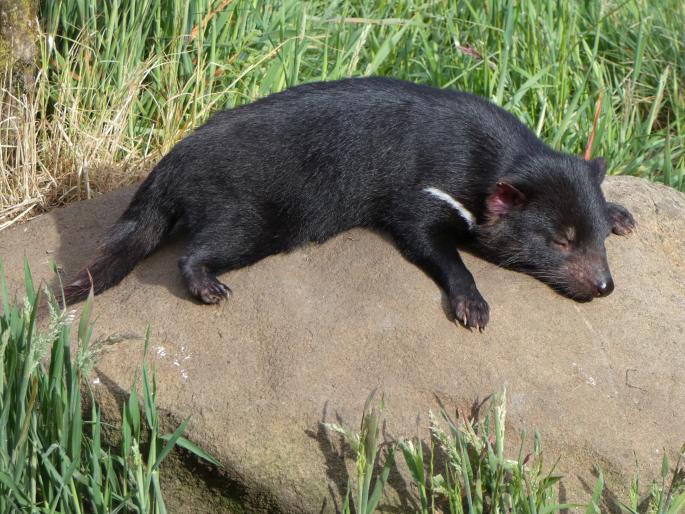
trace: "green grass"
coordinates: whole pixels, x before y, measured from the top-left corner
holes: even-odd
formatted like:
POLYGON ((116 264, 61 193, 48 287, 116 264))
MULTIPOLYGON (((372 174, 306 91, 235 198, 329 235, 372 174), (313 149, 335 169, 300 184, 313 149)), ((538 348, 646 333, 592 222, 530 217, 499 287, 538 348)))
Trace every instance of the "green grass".
POLYGON ((201 457, 217 464, 211 457, 181 436, 187 419, 171 434, 162 435, 155 400, 157 395, 154 375, 143 358, 139 375, 123 408, 121 426, 119 430, 120 448, 106 447, 103 435, 104 423, 87 381, 97 344, 91 343, 92 325, 89 320, 92 297, 87 301, 78 322, 76 353, 71 353, 73 313, 58 308, 54 299, 48 293, 50 315, 47 328, 39 331, 36 320, 43 293, 35 289, 29 270, 25 267, 26 296, 24 302, 10 301, 0 261, 0 294, 2 310, 0 314, 0 512, 60 513, 65 514, 90 512, 103 514, 119 512, 166 513, 159 480, 159 466, 174 446, 180 445, 201 457), (87 410, 81 401, 83 388, 91 406, 87 410), (44 361, 49 353, 49 367, 44 361))
POLYGON ((441 411, 442 423, 429 411, 428 443, 423 442, 418 421, 416 438, 387 442, 382 434, 384 402, 374 405, 374 390, 366 400, 358 433, 338 424, 323 424, 329 431, 341 434, 345 444, 351 449, 355 463, 342 513, 372 514, 379 504, 390 473, 396 465, 396 454, 399 450, 404 458, 403 473, 411 479, 412 490, 417 492, 418 502, 417 512, 421 514, 473 514, 492 513, 549 514, 563 511, 584 512, 588 514, 620 511, 631 514, 676 514, 685 512, 685 446, 681 447, 678 459, 672 472, 666 451, 663 458, 660 480, 653 481, 647 498, 640 498, 639 474, 631 483, 629 503, 609 503, 603 498, 604 480, 600 469, 591 496, 586 504, 559 503, 557 486, 563 476, 555 473, 556 463, 545 471, 540 435, 535 432, 532 452, 525 454, 526 434, 521 432, 520 449, 515 459, 505 457, 506 392, 495 396, 482 409, 484 416, 468 418, 457 413, 457 421, 441 411))
POLYGON ((81 0, 41 2, 42 39, 36 90, 12 99, 6 86, 0 95, 18 106, 18 115, 0 121, 0 228, 12 219, 138 180, 158 157, 214 111, 243 103, 301 82, 367 75, 387 75, 441 87, 456 88, 480 94, 511 110, 554 147, 578 154, 584 153, 598 101, 602 98, 593 154, 608 158, 611 172, 642 176, 685 190, 685 43, 681 34, 685 21, 685 4, 678 0, 623 0, 572 2, 439 0, 357 1, 165 0, 90 2, 81 0))

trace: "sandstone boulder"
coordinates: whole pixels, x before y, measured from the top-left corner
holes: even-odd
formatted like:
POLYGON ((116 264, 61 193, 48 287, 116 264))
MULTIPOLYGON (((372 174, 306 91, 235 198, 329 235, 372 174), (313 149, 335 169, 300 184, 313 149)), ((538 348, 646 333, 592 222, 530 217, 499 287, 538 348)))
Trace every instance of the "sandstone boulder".
MULTIPOLYGON (((95 298, 96 334, 143 334, 149 324, 152 332, 151 358, 156 367, 160 406, 176 421, 191 415, 187 436, 217 456, 225 467, 221 474, 204 473, 212 488, 255 511, 333 512, 346 481, 337 439, 320 428, 321 421, 340 421, 356 428, 367 393, 378 386, 385 394, 389 430, 396 436, 415 434, 415 415, 437 409, 438 398, 449 408, 466 405, 506 386, 509 394, 508 417, 511 445, 518 445, 517 430, 538 428, 551 463, 561 454, 561 468, 582 494, 582 480, 592 483, 592 464, 600 464, 611 484, 628 485, 636 457, 641 465, 643 481, 658 472, 663 450, 676 450, 685 438, 685 194, 631 176, 606 179, 607 198, 627 205, 639 223, 636 234, 626 238, 611 236, 606 244, 617 290, 609 297, 582 304, 563 298, 538 281, 521 274, 499 269, 472 256, 465 259, 491 309, 491 321, 485 333, 470 332, 447 320, 441 291, 427 276, 402 258, 385 237, 361 230, 349 231, 320 246, 311 245, 222 276, 235 295, 221 306, 203 306, 188 298, 176 265, 183 243, 169 244, 142 263, 120 285, 95 298)), ((106 229, 124 208, 132 192, 131 188, 55 211, 0 233, 0 250, 13 288, 20 289, 22 257, 26 255, 36 276, 51 281, 48 263, 53 258, 69 276, 85 263, 106 229)), ((93 386, 114 420, 119 414, 115 396, 128 388, 142 355, 142 339, 127 339, 107 347, 95 371, 99 384, 93 386)), ((412 503, 411 497, 396 483, 389 488, 388 504, 412 503)), ((184 496, 176 511, 202 512, 184 496)), ((189 481, 199 472, 195 467, 187 475, 189 481)))

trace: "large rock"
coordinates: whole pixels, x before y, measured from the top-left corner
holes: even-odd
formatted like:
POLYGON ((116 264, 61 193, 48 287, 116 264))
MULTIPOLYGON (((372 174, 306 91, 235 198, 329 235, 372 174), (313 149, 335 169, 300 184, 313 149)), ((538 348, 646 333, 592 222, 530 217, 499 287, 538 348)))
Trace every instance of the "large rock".
MULTIPOLYGON (((491 322, 483 334, 469 332, 446 319, 441 291, 427 276, 403 259, 384 237, 361 230, 350 231, 320 246, 308 246, 222 276, 236 294, 223 306, 203 306, 189 299, 176 266, 182 245, 173 243, 143 262, 119 285, 95 299, 96 334, 143 333, 150 324, 160 404, 175 420, 192 415, 187 435, 217 456, 226 468, 210 487, 229 490, 254 511, 278 506, 286 512, 332 511, 345 484, 345 468, 319 422, 338 420, 357 427, 366 395, 377 385, 385 394, 389 430, 393 435, 414 434, 416 415, 438 407, 436 397, 451 409, 507 387, 509 393, 508 420, 512 444, 518 444, 517 430, 538 428, 546 445, 548 463, 561 454, 561 468, 569 472, 569 481, 592 482, 592 463, 598 463, 614 484, 628 484, 637 456, 645 479, 658 471, 663 449, 676 449, 685 437, 685 195, 634 177, 607 178, 606 195, 630 208, 640 224, 636 233, 628 238, 610 237, 606 245, 617 289, 611 296, 585 304, 573 303, 530 277, 500 269, 469 255, 465 259, 491 308, 491 322)), ((56 259, 68 276, 84 264, 106 229, 123 209, 131 194, 129 189, 53 212, 0 234, 0 250, 13 285, 18 288, 22 257, 27 254, 35 275, 50 280, 49 259, 56 259)), ((97 368, 100 397, 128 388, 142 352, 142 340, 128 340, 108 346, 97 368)), ((390 502, 408 501, 397 482, 390 502)))

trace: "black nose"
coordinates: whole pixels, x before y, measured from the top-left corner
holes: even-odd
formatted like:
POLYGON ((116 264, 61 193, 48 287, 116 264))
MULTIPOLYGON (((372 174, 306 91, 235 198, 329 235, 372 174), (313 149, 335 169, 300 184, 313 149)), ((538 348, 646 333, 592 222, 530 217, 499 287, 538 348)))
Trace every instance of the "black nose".
POLYGON ((596 284, 597 296, 601 297, 609 295, 614 289, 614 284, 612 278, 608 277, 609 278, 600 279, 596 284))

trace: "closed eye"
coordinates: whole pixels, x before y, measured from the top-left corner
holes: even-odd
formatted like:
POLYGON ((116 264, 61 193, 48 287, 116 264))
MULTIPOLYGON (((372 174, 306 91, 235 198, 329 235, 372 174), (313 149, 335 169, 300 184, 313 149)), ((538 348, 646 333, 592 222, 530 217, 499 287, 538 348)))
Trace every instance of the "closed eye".
POLYGON ((576 231, 574 227, 567 227, 562 234, 558 234, 553 240, 553 244, 563 251, 567 252, 570 251, 572 243, 575 241, 576 231))
POLYGON ((570 250, 571 244, 569 240, 564 238, 557 238, 553 240, 553 244, 563 251, 567 252, 570 250))

